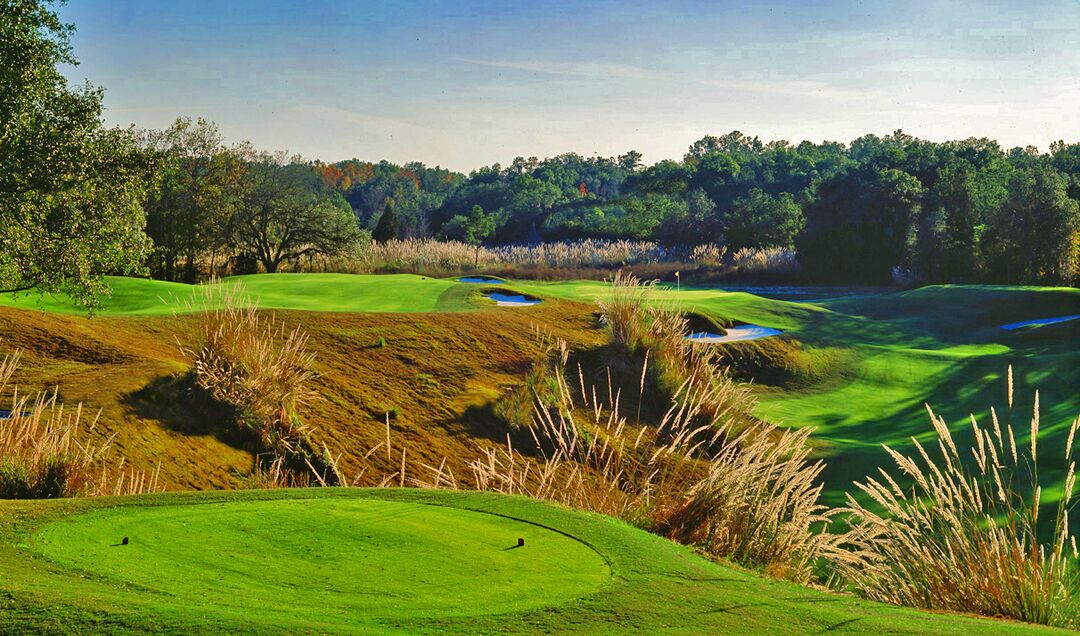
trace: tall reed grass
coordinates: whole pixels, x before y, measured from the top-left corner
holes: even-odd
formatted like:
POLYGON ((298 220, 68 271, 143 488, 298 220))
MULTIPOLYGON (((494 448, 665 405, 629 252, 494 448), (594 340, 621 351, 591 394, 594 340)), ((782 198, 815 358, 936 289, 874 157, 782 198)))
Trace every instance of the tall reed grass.
POLYGON ((272 314, 267 316, 246 296, 242 286, 213 281, 202 286, 201 294, 193 303, 200 321, 186 343, 180 342, 181 351, 191 362, 196 383, 213 398, 234 407, 236 423, 244 430, 255 435, 260 445, 269 455, 253 477, 261 485, 269 479, 281 480, 281 485, 304 485, 312 480, 329 486, 339 483, 335 463, 326 448, 319 448, 312 442, 311 429, 302 422, 298 411, 319 397, 311 382, 318 376, 313 369, 315 355, 307 349, 308 335, 299 327, 289 329, 272 314))
MULTIPOLYGON (((55 498, 81 496, 135 494, 159 490, 158 471, 147 473, 125 465, 124 458, 114 462, 110 456, 112 437, 97 445, 87 439, 96 426, 97 417, 85 424, 81 404, 69 410, 58 400, 58 391, 22 395, 14 386, 10 403, 10 415, 0 421, 0 499, 55 498)), ((0 359, 0 396, 7 393, 21 358, 21 353, 17 351, 0 359)))
MULTIPOLYGON (((647 380, 664 401, 674 399, 681 386, 691 379, 710 388, 709 401, 701 407, 711 420, 732 419, 738 424, 749 424, 753 419, 751 414, 756 402, 747 387, 733 380, 722 364, 715 348, 698 346, 686 337, 690 331, 687 317, 671 305, 657 300, 654 295, 654 284, 620 271, 612 278, 609 296, 597 300, 602 322, 610 332, 615 356, 628 356, 646 360, 641 379, 643 389, 647 380)), ((613 366, 618 366, 619 360, 612 360, 613 366)))
POLYGON ((556 404, 536 403, 533 423, 529 430, 533 443, 522 453, 509 440, 504 448, 484 448, 470 466, 477 489, 532 497, 622 518, 643 528, 698 547, 714 555, 797 580, 809 579, 812 562, 823 553, 831 536, 814 530, 829 518, 825 508, 817 503, 822 487, 818 480, 824 464, 808 461, 808 429, 781 432, 766 423, 736 431, 730 419, 709 420, 703 408, 714 400, 718 389, 692 377, 680 387, 670 408, 657 422, 641 425, 623 412, 621 393, 609 383, 605 388, 587 384, 580 369, 573 385, 561 371, 557 376, 560 398, 556 404))
POLYGON ((1054 516, 1041 520, 1043 491, 1038 476, 1039 401, 1037 392, 1026 446, 1017 441, 1010 415, 1013 403, 1012 368, 1008 374, 1008 409, 1003 422, 993 408, 988 429, 971 417, 971 441, 969 447, 958 446, 945 421, 926 406, 938 440, 929 450, 913 438, 916 455, 905 455, 886 446, 885 450, 912 485, 903 489, 887 470, 855 486, 877 506, 870 508, 849 494, 845 512, 851 516, 852 529, 840 539, 843 549, 832 556, 838 572, 847 584, 871 599, 915 607, 959 611, 1065 627, 1080 627, 1080 575, 1075 538, 1070 531, 1068 518, 1075 481, 1074 443, 1080 417, 1072 423, 1063 452, 1067 473, 1054 516))
POLYGON ((432 239, 407 239, 360 245, 352 254, 330 258, 320 257, 298 261, 294 267, 300 271, 359 273, 401 272, 431 275, 448 275, 479 270, 529 278, 568 277, 607 277, 614 270, 630 267, 671 275, 681 269, 687 275, 696 270, 710 270, 710 275, 738 274, 790 276, 797 273, 798 265, 792 251, 779 248, 745 249, 732 253, 722 246, 666 246, 650 241, 604 240, 584 240, 573 242, 552 242, 533 245, 514 245, 477 247, 458 241, 439 241, 432 239))

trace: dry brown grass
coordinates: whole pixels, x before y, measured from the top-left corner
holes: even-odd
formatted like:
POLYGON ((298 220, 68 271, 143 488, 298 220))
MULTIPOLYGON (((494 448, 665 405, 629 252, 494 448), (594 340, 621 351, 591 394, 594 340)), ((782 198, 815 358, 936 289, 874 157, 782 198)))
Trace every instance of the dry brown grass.
MULTIPOLYGON (((838 572, 850 586, 872 599, 915 607, 968 612, 1072 628, 1080 624, 1077 602, 1080 580, 1075 541, 1069 530, 1068 512, 1075 479, 1073 445, 1080 418, 1073 422, 1063 451, 1068 471, 1054 518, 1048 520, 1052 531, 1048 542, 1040 541, 1040 501, 1042 492, 1038 479, 1039 406, 1036 392, 1034 412, 1030 422, 1030 440, 1027 446, 1018 445, 1011 421, 1001 422, 993 409, 991 429, 981 428, 972 415, 972 442, 969 448, 958 447, 944 420, 927 408, 937 436, 936 453, 912 439, 918 456, 907 456, 885 447, 903 475, 913 484, 904 490, 888 472, 881 469, 880 476, 855 485, 879 507, 871 510, 849 494, 847 512, 851 517, 852 529, 841 539, 845 549, 833 555, 838 572)), ((1012 408, 1012 372, 1009 368, 1008 413, 1012 408)))
POLYGON ((686 316, 669 305, 657 302, 653 297, 653 283, 641 281, 635 276, 619 272, 612 278, 610 295, 598 301, 602 321, 610 333, 617 353, 644 358, 641 391, 647 380, 664 400, 672 400, 683 385, 690 379, 709 387, 709 397, 701 409, 711 420, 732 419, 739 425, 748 425, 755 419, 751 416, 756 401, 747 388, 733 380, 725 367, 720 364, 716 348, 699 346, 686 337, 690 330, 686 316))
POLYGON ((317 449, 311 439, 312 430, 303 423, 298 413, 299 409, 317 399, 318 395, 312 384, 317 374, 313 371, 314 354, 307 349, 308 335, 298 327, 289 329, 274 316, 261 313, 239 285, 224 285, 212 282, 203 286, 202 295, 197 301, 199 322, 188 343, 181 343, 181 350, 191 362, 197 385, 215 399, 236 408, 236 424, 257 437, 260 446, 268 451, 264 467, 258 467, 253 478, 259 484, 272 483, 283 486, 304 485, 313 481, 326 485, 336 485, 339 481, 335 465, 326 449, 317 449))
MULTIPOLYGON (((16 387, 11 387, 10 416, 0 421, 0 499, 53 498, 80 496, 133 494, 159 490, 157 472, 149 473, 126 467, 124 459, 114 462, 110 459, 111 439, 96 445, 87 441, 85 433, 92 431, 96 423, 96 418, 84 426, 81 403, 73 410, 65 408, 58 398, 58 391, 44 392, 33 395, 21 395, 16 387)), ((21 357, 20 351, 0 359, 0 395, 6 394, 21 357)))
POLYGON ((795 251, 790 249, 778 247, 755 249, 746 247, 734 253, 733 258, 734 266, 743 274, 753 276, 761 275, 780 276, 792 276, 798 273, 800 268, 795 251))
POLYGON ((508 438, 504 449, 485 448, 471 466, 477 489, 555 501, 564 505, 619 517, 646 529, 698 547, 711 554, 797 580, 809 579, 812 564, 830 541, 830 535, 814 531, 816 526, 827 521, 828 513, 816 502, 823 486, 817 481, 824 465, 808 461, 806 439, 811 431, 780 432, 765 423, 736 432, 731 419, 710 420, 704 408, 715 399, 717 388, 693 378, 681 386, 671 407, 655 424, 637 425, 621 412, 621 394, 611 386, 588 386, 580 369, 574 384, 559 373, 560 400, 555 404, 536 403, 528 453, 516 450, 508 438))
POLYGON ((480 271, 502 276, 527 279, 607 279, 614 270, 631 269, 643 275, 672 277, 680 269, 686 281, 695 278, 713 279, 739 275, 792 276, 799 272, 793 251, 780 249, 745 249, 733 254, 724 247, 715 245, 666 247, 651 241, 605 240, 588 240, 477 248, 458 241, 439 241, 431 239, 407 239, 362 245, 351 255, 329 258, 318 257, 296 263, 293 269, 303 271, 357 273, 409 273, 437 276, 480 271))

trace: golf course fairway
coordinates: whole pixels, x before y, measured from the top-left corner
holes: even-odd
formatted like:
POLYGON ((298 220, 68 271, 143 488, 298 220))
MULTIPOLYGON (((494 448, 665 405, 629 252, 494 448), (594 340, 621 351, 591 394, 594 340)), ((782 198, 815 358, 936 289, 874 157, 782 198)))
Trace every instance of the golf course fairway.
POLYGON ((415 633, 656 632, 683 633, 888 633, 892 634, 1045 633, 1053 631, 1023 624, 928 613, 873 603, 768 579, 701 558, 688 549, 606 517, 572 511, 528 499, 480 493, 385 489, 305 489, 289 490, 169 494, 115 498, 0 502, 0 624, 28 632, 145 633, 415 633))

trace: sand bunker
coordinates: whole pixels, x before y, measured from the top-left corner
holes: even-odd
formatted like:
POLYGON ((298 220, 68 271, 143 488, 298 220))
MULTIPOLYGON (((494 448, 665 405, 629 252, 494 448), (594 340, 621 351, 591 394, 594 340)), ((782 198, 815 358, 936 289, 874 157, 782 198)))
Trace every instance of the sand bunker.
POLYGON ((999 329, 1008 330, 1014 330, 1022 327, 1031 326, 1039 326, 1059 323, 1077 319, 1080 319, 1080 314, 1066 316, 1038 319, 1018 322, 1001 325, 999 329))
POLYGON ((483 276, 469 276, 467 277, 461 277, 457 279, 458 282, 463 283, 490 284, 498 284, 506 282, 498 278, 483 276))
POLYGON ((687 335, 687 339, 700 343, 723 343, 754 340, 770 336, 781 335, 781 331, 776 329, 748 324, 726 328, 726 335, 707 332, 698 332, 687 335))
POLYGON ((540 299, 519 295, 509 294, 498 292, 485 293, 485 297, 495 301, 498 306, 505 307, 523 307, 536 305, 542 302, 540 299))

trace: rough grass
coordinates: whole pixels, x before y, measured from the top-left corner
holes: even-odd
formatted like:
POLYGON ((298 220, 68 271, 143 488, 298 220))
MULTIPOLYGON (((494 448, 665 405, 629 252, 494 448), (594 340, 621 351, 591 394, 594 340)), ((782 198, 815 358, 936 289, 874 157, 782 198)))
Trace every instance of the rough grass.
POLYGON ((312 385, 317 373, 313 370, 315 357, 308 349, 308 335, 298 326, 288 328, 273 315, 261 314, 240 285, 224 286, 215 282, 203 287, 203 295, 194 309, 199 325, 187 342, 181 342, 181 350, 191 363, 196 385, 214 399, 232 406, 234 423, 244 432, 253 434, 267 455, 256 465, 255 478, 259 485, 302 485, 306 482, 316 482, 321 485, 346 485, 326 445, 319 449, 312 439, 312 431, 301 419, 300 410, 311 407, 320 397, 312 385))
MULTIPOLYGON (((1060 288, 938 286, 896 294, 854 296, 818 303, 790 303, 706 287, 657 285, 654 299, 722 322, 737 321, 779 328, 799 343, 797 376, 769 385, 755 381, 756 415, 776 424, 816 427, 815 452, 827 458, 825 502, 843 506, 846 486, 886 464, 878 444, 887 443, 902 452, 912 451, 909 438, 928 439, 922 403, 932 403, 954 431, 967 428, 968 405, 992 404, 1006 366, 1014 365, 1020 406, 1028 410, 1034 387, 1042 391, 1044 430, 1049 444, 1062 443, 1069 423, 1080 408, 1079 322, 1005 333, 997 325, 1027 318, 1080 313, 1080 290, 1060 288)), ((419 460, 436 465, 445 457, 469 456, 475 439, 504 442, 505 422, 491 410, 492 403, 525 378, 538 351, 533 334, 536 324, 578 348, 598 346, 605 340, 593 317, 596 300, 608 293, 609 285, 595 281, 507 282, 511 288, 546 300, 527 311, 488 308, 472 298, 478 286, 404 276, 284 275, 254 277, 261 287, 248 289, 269 305, 370 311, 385 305, 417 310, 438 305, 475 311, 409 315, 308 312, 291 320, 302 321, 317 355, 318 389, 327 399, 308 420, 333 448, 369 448, 379 442, 386 412, 395 412, 393 431, 412 447, 434 449, 419 460), (434 382, 414 382, 416 374, 427 374, 434 382), (383 292, 359 293, 377 287, 388 280, 383 292)), ((98 431, 117 434, 114 447, 146 471, 155 468, 147 459, 169 454, 177 465, 165 482, 182 488, 236 485, 236 473, 250 472, 252 456, 173 405, 182 396, 172 377, 187 370, 173 343, 186 318, 172 318, 149 281, 122 279, 130 285, 124 312, 164 311, 165 316, 110 315, 109 303, 97 318, 0 308, 0 327, 7 345, 28 351, 19 382, 35 389, 61 384, 68 403, 82 401, 102 410, 98 431)), ((1061 484, 1066 468, 1049 457, 1042 477, 1061 484)), ((986 410, 974 413, 981 421, 990 417, 986 410)))
MULTIPOLYGON (((401 448, 409 446, 409 467, 439 463, 446 456, 454 470, 463 475, 478 443, 504 444, 506 422, 493 412, 493 402, 522 379, 540 352, 533 327, 560 334, 578 346, 595 346, 605 339, 587 305, 550 301, 524 312, 489 307, 477 312, 416 313, 403 320, 399 314, 303 313, 276 312, 279 319, 291 325, 303 324, 318 376, 312 385, 322 399, 299 412, 304 422, 316 430, 315 441, 341 453, 344 473, 351 479, 371 462, 361 462, 364 452, 382 441, 388 412, 397 456, 391 463, 380 452, 368 474, 384 474, 398 470, 401 448)), ((114 451, 141 470, 153 471, 162 457, 171 458, 161 466, 161 483, 171 489, 232 488, 247 484, 258 448, 229 432, 233 427, 229 414, 204 409, 193 397, 189 375, 190 363, 175 344, 200 329, 201 319, 197 315, 119 317, 70 315, 0 308, 1 351, 23 349, 26 354, 15 379, 29 391, 60 385, 64 401, 101 410, 92 438, 99 442, 112 437, 114 451)), ((476 285, 459 285, 473 291, 476 285)))
POLYGON ((86 433, 93 431, 96 421, 84 422, 81 404, 69 410, 59 401, 59 391, 22 394, 12 382, 21 358, 21 352, 17 351, 0 359, 0 396, 6 396, 10 387, 11 398, 9 412, 0 422, 0 499, 35 499, 152 492, 157 489, 157 472, 147 473, 126 467, 123 458, 117 460, 110 456, 111 439, 95 444, 86 433))

